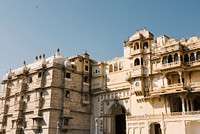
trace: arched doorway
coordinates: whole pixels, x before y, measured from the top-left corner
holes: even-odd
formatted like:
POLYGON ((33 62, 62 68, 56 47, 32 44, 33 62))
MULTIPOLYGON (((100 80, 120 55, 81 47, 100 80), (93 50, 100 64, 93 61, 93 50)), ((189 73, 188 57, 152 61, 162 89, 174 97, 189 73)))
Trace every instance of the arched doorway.
POLYGON ((161 127, 159 123, 153 123, 151 124, 150 125, 150 134, 162 134, 161 129, 161 127))
POLYGON ((126 134, 126 120, 125 115, 126 111, 124 107, 117 102, 112 106, 111 110, 112 120, 112 134, 126 134))

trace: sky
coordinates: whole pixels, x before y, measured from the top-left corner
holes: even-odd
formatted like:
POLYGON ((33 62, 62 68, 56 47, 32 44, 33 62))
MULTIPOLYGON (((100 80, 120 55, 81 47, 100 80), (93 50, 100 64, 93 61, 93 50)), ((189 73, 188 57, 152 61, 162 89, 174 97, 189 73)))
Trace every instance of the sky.
POLYGON ((60 48, 61 54, 65 57, 69 57, 77 54, 81 55, 85 50, 89 53, 91 58, 97 61, 103 61, 123 56, 123 42, 137 31, 146 27, 155 37, 163 34, 179 39, 183 37, 189 38, 194 35, 200 35, 200 7, 199 9, 200 1, 198 0, 151 0, 0 0, 0 62, 0 80, 11 67, 12 70, 22 66, 23 61, 30 63, 34 62, 35 57, 44 54, 49 57, 55 54, 57 48, 60 48))

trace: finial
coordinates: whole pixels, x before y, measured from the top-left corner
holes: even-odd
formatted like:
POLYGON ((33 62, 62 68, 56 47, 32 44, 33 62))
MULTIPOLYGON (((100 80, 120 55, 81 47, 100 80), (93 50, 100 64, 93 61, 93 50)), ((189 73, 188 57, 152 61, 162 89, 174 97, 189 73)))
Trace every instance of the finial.
POLYGON ((39 58, 40 59, 43 57, 40 55, 39 58))
POLYGON ((60 49, 58 47, 57 52, 60 52, 60 49))
POLYGON ((43 54, 43 58, 45 58, 45 54, 43 54))
POLYGON ((23 65, 26 65, 26 61, 23 61, 23 65))
POLYGON ((38 60, 38 56, 36 56, 35 60, 38 60))

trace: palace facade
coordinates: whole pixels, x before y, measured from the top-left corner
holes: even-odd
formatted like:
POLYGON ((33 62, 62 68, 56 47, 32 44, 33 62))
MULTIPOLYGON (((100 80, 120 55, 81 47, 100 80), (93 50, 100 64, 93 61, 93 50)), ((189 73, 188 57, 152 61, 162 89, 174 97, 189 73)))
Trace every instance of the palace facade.
POLYGON ((146 29, 138 30, 137 32, 126 40, 123 45, 124 55, 107 61, 98 62, 90 58, 89 54, 85 52, 81 55, 77 55, 65 58, 61 55, 59 49, 52 57, 46 58, 45 55, 37 56, 34 62, 30 64, 23 63, 22 67, 15 70, 10 70, 3 78, 0 99, 0 133, 13 134, 36 134, 40 133, 47 134, 140 134, 197 134, 200 130, 200 39, 196 36, 179 40, 163 35, 156 37, 146 29))

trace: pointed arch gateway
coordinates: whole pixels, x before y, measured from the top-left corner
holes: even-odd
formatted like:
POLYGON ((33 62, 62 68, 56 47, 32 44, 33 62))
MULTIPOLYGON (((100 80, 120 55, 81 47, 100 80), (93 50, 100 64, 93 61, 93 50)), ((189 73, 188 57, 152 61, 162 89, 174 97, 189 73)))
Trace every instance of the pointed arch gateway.
POLYGON ((126 116, 126 111, 124 107, 120 104, 117 102, 111 107, 110 112, 112 119, 111 124, 111 128, 112 134, 126 134, 126 119, 125 114, 126 116))

